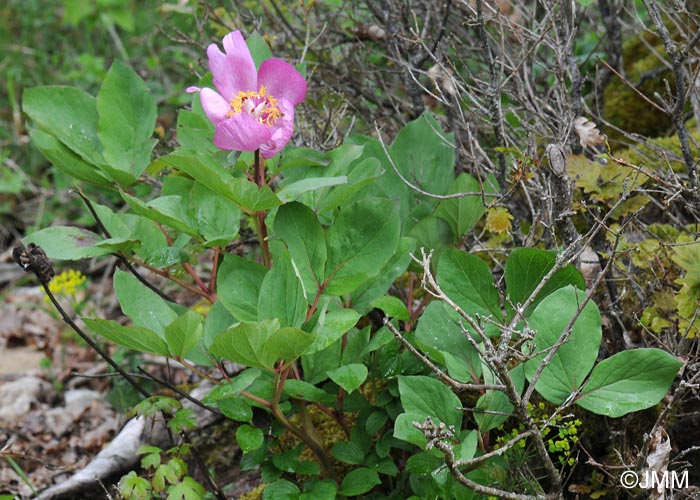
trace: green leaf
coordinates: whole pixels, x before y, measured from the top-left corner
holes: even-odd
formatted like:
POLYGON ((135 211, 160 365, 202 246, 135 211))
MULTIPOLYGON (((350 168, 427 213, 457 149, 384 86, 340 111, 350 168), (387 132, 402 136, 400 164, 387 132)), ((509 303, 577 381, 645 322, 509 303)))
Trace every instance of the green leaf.
POLYGON ((55 226, 42 229, 24 238, 23 240, 25 244, 34 243, 41 247, 50 259, 78 260, 112 254, 112 250, 108 248, 101 248, 97 245, 104 240, 97 234, 87 230, 76 227, 55 226))
POLYGON ((446 365, 451 376, 464 383, 473 382, 481 378, 481 359, 478 352, 468 340, 462 330, 463 318, 447 304, 441 301, 435 301, 430 303, 421 316, 416 329, 416 344, 422 350, 433 360, 446 365))
POLYGON ((131 326, 123 326, 116 322, 107 320, 82 318, 89 329, 93 332, 104 337, 113 342, 124 347, 142 352, 153 353, 165 356, 169 355, 168 347, 163 339, 155 332, 147 328, 131 326))
POLYGON ((409 235, 417 241, 416 248, 424 248, 428 251, 433 250, 439 253, 446 247, 451 244, 454 238, 454 234, 450 228, 448 223, 443 219, 431 216, 423 217, 410 231, 409 235))
POLYGON ((195 181, 190 192, 190 221, 205 240, 205 246, 224 246, 236 238, 240 227, 241 212, 239 207, 231 201, 215 193, 200 183, 195 181))
POLYGON ((377 275, 384 264, 394 255, 400 236, 400 221, 398 217, 398 206, 390 200, 378 199, 366 199, 345 207, 327 233, 328 256, 325 275, 328 282, 325 292, 332 295, 341 295, 353 291, 369 278, 377 275))
POLYGON ((246 321, 256 321, 258 317, 258 307, 260 291, 267 269, 254 262, 232 254, 226 254, 219 268, 217 276, 217 291, 220 301, 233 316, 239 320, 246 321))
POLYGON ((256 368, 248 368, 230 379, 229 381, 215 387, 204 397, 203 402, 206 404, 216 401, 233 397, 240 395, 241 392, 248 389, 253 382, 260 377, 262 373, 260 369, 256 368))
POLYGON ((215 338, 210 349, 211 354, 251 367, 256 367, 268 370, 272 370, 278 358, 269 350, 268 345, 273 334, 279 330, 279 320, 267 320, 256 323, 243 322, 226 330, 215 338))
POLYGON ((211 157, 204 156, 192 151, 184 150, 178 150, 155 161, 151 168, 159 169, 163 165, 185 173, 189 175, 212 191, 234 202, 244 209, 251 213, 257 211, 270 209, 279 206, 281 202, 268 186, 260 188, 252 182, 245 179, 234 177, 211 157))
POLYGON ((273 55, 265 38, 256 32, 255 32, 246 38, 246 43, 250 51, 252 57, 256 65, 256 68, 259 68, 262 62, 273 57, 273 55))
POLYGON ((277 318, 282 326, 300 327, 306 319, 307 307, 307 301, 304 290, 288 251, 284 249, 276 256, 272 269, 265 275, 260 288, 258 303, 258 320, 277 318))
POLYGON ((178 358, 185 358, 199 343, 203 335, 203 316, 193 311, 190 311, 178 317, 165 328, 165 339, 171 354, 178 358))
POLYGON ((135 325, 144 327, 154 331, 163 338, 166 327, 177 318, 177 313, 159 296, 140 282, 130 273, 117 269, 114 274, 113 281, 113 286, 123 312, 132 320, 135 325))
POLYGON ((346 474, 341 483, 339 494, 347 496, 357 496, 372 490, 373 488, 381 483, 377 472, 365 467, 355 469, 346 474))
POLYGON ((353 392, 366 380, 368 373, 367 367, 363 364, 357 363, 344 365, 334 370, 328 372, 328 375, 331 380, 340 386, 349 394, 353 392))
MULTIPOLYGON (((506 261, 505 272, 505 279, 507 291, 510 300, 507 304, 508 310, 512 311, 510 303, 514 305, 523 304, 529 297, 545 276, 554 266, 556 262, 556 253, 532 248, 516 248, 511 252, 506 261)), ((550 280, 546 283, 524 315, 528 316, 543 299, 554 291, 569 285, 573 285, 580 289, 585 289, 585 282, 579 271, 571 264, 554 273, 550 280)))
MULTIPOLYGON (((213 137, 215 129, 214 125, 205 117, 191 111, 180 109, 178 113, 177 128, 177 139, 180 145, 184 149, 195 150, 210 155, 215 155, 221 151, 216 146, 213 142, 213 137)), ((199 95, 195 98, 199 101, 199 95)))
POLYGON ((460 430, 462 420, 461 403, 459 399, 452 391, 439 381, 433 378, 425 376, 399 376, 399 392, 402 405, 405 412, 397 418, 394 433, 394 437, 425 446, 425 438, 422 432, 412 427, 412 422, 416 421, 422 424, 429 416, 437 426, 441 422, 447 425, 451 425, 460 430))
POLYGON ((185 476, 180 482, 169 486, 167 492, 168 494, 166 500, 201 500, 207 491, 203 487, 190 476, 185 476))
POLYGON ((302 278, 307 295, 315 293, 324 278, 324 267, 327 256, 327 251, 324 231, 314 212, 304 205, 295 202, 285 204, 279 208, 273 224, 274 230, 286 243, 295 266, 302 278))
POLYGON ((386 316, 404 321, 408 321, 410 318, 407 308, 403 301, 397 297, 391 296, 383 296, 378 298, 371 303, 372 308, 380 309, 384 314, 386 316))
POLYGON ((648 408, 658 403, 665 396, 673 381, 678 370, 683 363, 670 354, 659 349, 644 348, 620 352, 596 365, 581 392, 581 397, 575 402, 580 406, 594 413, 616 418, 630 413, 648 408))
POLYGON ((352 441, 342 441, 333 445, 332 452, 333 456, 338 460, 345 463, 353 465, 358 465, 363 462, 365 455, 359 445, 352 441))
POLYGON ((262 496, 263 500, 295 500, 299 498, 300 489, 293 483, 284 479, 280 479, 266 486, 262 496))
POLYGON ((311 354, 325 349, 339 339, 356 324, 360 317, 358 313, 351 309, 341 309, 330 311, 323 316, 319 323, 315 341, 312 346, 308 349, 307 354, 311 354))
POLYGON ((130 68, 119 61, 115 61, 108 72, 98 94, 96 102, 99 116, 98 127, 98 134, 104 148, 103 153, 107 165, 128 175, 121 179, 114 178, 127 187, 134 183, 149 164, 151 152, 157 141, 153 136, 157 113, 156 103, 151 95, 145 82, 130 68))
MULTIPOLYGON (((513 406, 504 392, 496 390, 487 390, 478 400, 475 408, 487 411, 484 413, 475 411, 474 416, 480 431, 482 435, 490 430, 498 427, 506 421, 513 410, 513 406), (498 413, 486 413, 489 411, 498 413)), ((520 364, 509 371, 515 387, 519 394, 523 392, 525 378, 524 367, 520 364)), ((489 384, 493 384, 500 383, 489 369, 483 371, 484 379, 484 383, 489 384)))
POLYGON ((151 200, 147 203, 122 191, 120 194, 134 212, 146 218, 167 226, 194 237, 199 237, 198 231, 189 225, 181 197, 177 196, 164 196, 151 200))
MULTIPOLYGON (((448 222, 453 233, 458 241, 468 231, 473 228, 476 223, 486 211, 482 199, 482 195, 476 194, 474 195, 469 195, 459 198, 453 198, 440 201, 435 211, 435 215, 448 222)), ((491 184, 482 186, 477 179, 466 173, 461 173, 455 180, 450 187, 449 194, 469 192, 481 193, 483 188, 485 201, 489 201, 488 194, 496 191, 491 184)))
POLYGON ((326 187, 335 186, 343 184, 347 184, 348 180, 346 176, 339 176, 335 177, 327 177, 307 178, 284 185, 281 189, 277 191, 277 195, 282 202, 285 203, 296 200, 302 193, 318 190, 326 187))
MULTIPOLYGON (((535 389, 546 399, 555 404, 560 404, 579 388, 591 370, 596 360, 602 336, 600 312, 594 302, 589 301, 578 317, 567 340, 560 348, 542 372, 535 389)), ((577 311, 586 294, 574 286, 570 285, 554 292, 541 301, 530 317, 529 327, 536 332, 532 342, 536 347, 536 352, 543 352, 525 363, 525 372, 527 379, 531 380, 539 364, 548 353, 548 348, 556 344, 577 311)))
POLYGON ((327 154, 310 148, 300 148, 289 146, 285 149, 284 154, 280 160, 275 172, 280 172, 284 170, 299 167, 324 167, 330 165, 330 159, 327 154))
POLYGON ((352 164, 351 169, 347 174, 347 183, 321 192, 319 198, 316 208, 319 214, 329 213, 339 207, 345 206, 359 197, 367 197, 367 189, 384 171, 380 162, 375 158, 364 158, 363 160, 352 164))
POLYGON ((236 439, 238 444, 243 452, 251 452, 261 447, 264 441, 264 435, 261 429, 246 424, 242 424, 236 431, 236 439))
POLYGON ((414 238, 402 237, 399 241, 397 248, 394 254, 382 268, 378 275, 369 280, 351 293, 351 306, 363 315, 372 309, 371 302, 384 295, 398 278, 406 271, 411 260, 411 253, 415 250, 416 244, 414 238))
POLYGON ((98 117, 95 98, 78 88, 57 86, 27 88, 23 94, 23 110, 31 119, 38 128, 54 136, 64 145, 88 163, 99 166, 104 163, 102 156, 102 146, 97 133, 98 125, 98 117))
POLYGON ((315 335, 306 332, 300 329, 291 327, 283 327, 276 331, 270 338, 267 348, 268 352, 277 360, 291 361, 296 359, 304 353, 315 340, 315 335))
MULTIPOLYGON (((403 177, 423 190, 433 194, 445 194, 454 178, 454 170, 455 156, 453 144, 454 138, 453 134, 443 134, 437 121, 430 114, 426 113, 400 130, 390 148, 390 153, 397 168, 401 173, 403 177)), ((391 168, 386 174, 392 182, 403 183, 391 168)), ((420 198, 426 203, 431 206, 435 204, 435 200, 418 194, 412 194, 416 199, 420 198)))
POLYGON ((283 395, 287 397, 306 401, 323 403, 324 404, 331 404, 336 400, 335 396, 325 391, 306 381, 293 379, 290 379, 285 382, 283 390, 283 395))
POLYGON ((70 149, 52 135, 37 128, 32 128, 29 132, 32 143, 53 166, 64 173, 78 180, 90 183, 105 188, 112 188, 112 182, 103 172, 70 149))
POLYGON ((337 486, 335 482, 331 480, 322 480, 320 481, 314 481, 311 485, 307 490, 299 496, 299 500, 336 500, 337 486))
POLYGON ((498 291, 495 286, 491 272, 487 264, 477 256, 454 249, 447 249, 438 264, 437 281, 445 294, 449 297, 467 313, 471 315, 492 316, 497 321, 501 319, 500 300, 498 291))

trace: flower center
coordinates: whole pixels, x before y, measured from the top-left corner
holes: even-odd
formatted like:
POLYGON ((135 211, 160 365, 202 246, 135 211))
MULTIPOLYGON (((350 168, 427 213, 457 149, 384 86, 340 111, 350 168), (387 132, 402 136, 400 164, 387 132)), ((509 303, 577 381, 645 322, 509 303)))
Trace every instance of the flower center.
POLYGON ((266 126, 272 126, 282 115, 282 113, 277 105, 279 99, 267 94, 266 86, 261 86, 259 91, 249 91, 247 92, 239 91, 237 95, 230 100, 231 110, 226 114, 229 118, 243 112, 249 113, 260 123, 266 126))

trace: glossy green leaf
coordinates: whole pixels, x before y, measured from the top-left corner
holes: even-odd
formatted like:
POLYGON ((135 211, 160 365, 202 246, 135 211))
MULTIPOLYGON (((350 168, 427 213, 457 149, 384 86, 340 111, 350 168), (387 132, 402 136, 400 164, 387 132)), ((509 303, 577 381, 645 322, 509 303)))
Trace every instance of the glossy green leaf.
POLYGON ((328 375, 331 380, 340 386, 349 394, 353 392, 364 383, 368 375, 368 369, 364 364, 358 363, 354 363, 341 366, 334 370, 328 372, 328 375))
POLYGON ((430 303, 419 319, 415 335, 416 345, 433 360, 447 366, 449 375, 464 383, 480 380, 481 374, 481 359, 478 352, 467 339, 461 327, 466 322, 450 306, 440 300, 430 303))
POLYGON ((113 250, 109 248, 101 248, 97 245, 104 240, 97 234, 87 230, 76 227, 55 226, 42 229, 24 238, 23 240, 25 244, 34 243, 42 248, 48 257, 52 259, 78 260, 111 254, 113 250))
POLYGON ((310 485, 306 491, 299 496, 299 500, 336 500, 337 486, 335 482, 331 480, 322 480, 320 481, 315 481, 310 485))
POLYGON ((258 303, 258 320, 277 318, 282 326, 299 327, 305 322, 307 310, 307 301, 302 283, 297 274, 288 251, 284 248, 275 258, 272 269, 265 275, 260 288, 258 303))
POLYGON ((177 313, 159 296, 140 282, 132 274, 117 269, 114 274, 113 285, 122 310, 132 321, 136 325, 151 329, 163 337, 166 327, 177 317, 177 313))
POLYGON ((205 246, 225 246, 236 238, 240 227, 241 211, 237 204, 222 196, 215 193, 198 182, 194 182, 189 195, 189 220, 205 240, 205 246))
MULTIPOLYGON (((442 423, 453 426, 457 429, 461 428, 462 416, 461 403, 458 397, 447 387, 439 381, 433 378, 425 376, 399 376, 399 392, 402 405, 405 413, 411 416, 412 421, 424 422, 426 418, 430 417, 435 425, 442 423)), ((400 439, 409 438, 413 439, 410 434, 404 434, 409 428, 410 422, 406 421, 407 417, 403 418, 402 426, 396 425, 394 435, 400 439)), ((422 443, 425 444, 425 439, 421 432, 416 429, 422 438, 422 443)))
POLYGON ((251 452, 261 447, 264 441, 264 435, 261 429, 246 424, 242 424, 236 430, 236 439, 238 444, 243 452, 251 452))
POLYGON ((319 322, 316 338, 312 346, 308 349, 307 354, 311 354, 325 349, 339 339, 356 324, 360 317, 358 313, 351 309, 340 309, 330 311, 323 316, 323 320, 319 322))
POLYGON ((194 237, 199 237, 198 231, 189 225, 182 200, 179 196, 165 196, 157 198, 146 203, 141 200, 122 191, 121 193, 122 197, 134 212, 155 222, 165 225, 194 237))
POLYGON ((325 292, 332 295, 341 295, 353 291, 369 278, 377 275, 385 263, 394 255, 400 236, 400 221, 398 217, 398 206, 390 200, 378 199, 365 199, 344 208, 329 230, 327 236, 328 255, 325 275, 328 282, 325 292))
POLYGON ((284 396, 295 399, 326 404, 332 404, 338 397, 304 380, 289 379, 285 383, 283 391, 284 396))
POLYGON ((283 327, 273 333, 267 346, 268 351, 276 360, 281 359, 285 361, 291 361, 296 359, 304 353, 314 341, 315 335, 306 332, 298 328, 288 327, 283 327))
POLYGON ((326 153, 318 151, 314 149, 292 147, 288 146, 285 150, 283 155, 275 171, 280 172, 284 170, 299 167, 324 167, 330 164, 330 159, 326 153))
POLYGON ((132 183, 141 175, 150 162, 151 152, 157 141, 153 136, 157 113, 155 99, 150 95, 147 84, 130 68, 119 61, 115 61, 106 75, 96 100, 98 115, 98 134, 104 148, 103 153, 106 164, 115 169, 127 173, 132 183))
POLYGON ((203 317, 199 314, 193 311, 190 311, 178 317, 166 327, 164 334, 166 342, 171 354, 178 358, 183 358, 193 350, 199 343, 203 335, 204 330, 203 323, 203 317))
POLYGON ((459 239, 468 231, 472 228, 485 212, 484 201, 490 202, 487 193, 495 191, 491 185, 482 186, 477 179, 466 173, 461 173, 450 186, 448 194, 463 193, 469 192, 476 193, 484 193, 484 197, 480 194, 467 195, 463 197, 441 200, 436 208, 435 215, 448 222, 454 235, 459 239))
POLYGON ((169 355, 168 347, 163 339, 155 332, 147 328, 132 326, 124 326, 114 321, 83 318, 83 320, 89 329, 94 333, 100 335, 117 344, 127 348, 142 352, 151 353, 167 356, 169 355))
MULTIPOLYGON (((526 301, 545 276, 554 266, 556 262, 556 253, 532 248, 516 248, 511 252, 506 261, 505 272, 505 278, 507 294, 512 305, 522 304, 526 301)), ((569 265, 556 272, 540 291, 525 314, 531 313, 539 302, 554 291, 571 284, 581 289, 585 289, 585 283, 581 274, 573 265, 569 265)))
MULTIPOLYGON (((220 152, 220 151, 213 142, 213 138, 215 127, 207 118, 192 111, 180 109, 178 113, 177 128, 177 138, 180 145, 183 149, 187 149, 196 150, 206 154, 214 155, 220 152)), ((198 94, 195 99, 199 100, 198 94)))
POLYGON ((289 252, 296 268, 302 278, 307 296, 315 294, 324 278, 324 267, 327 256, 327 250, 325 240, 325 233, 314 212, 306 206, 299 203, 294 202, 285 204, 279 208, 273 224, 274 232, 280 236, 287 245, 289 252))
POLYGON ((287 184, 276 193, 280 200, 284 203, 296 200, 303 193, 337 185, 347 184, 348 180, 346 176, 338 176, 336 177, 329 177, 307 178, 287 184))
POLYGON ((352 441, 342 441, 335 444, 331 450, 334 457, 341 462, 353 465, 358 465, 363 462, 365 455, 361 448, 357 444, 352 441))
POLYGON ((217 277, 217 293, 221 302, 234 317, 242 321, 256 321, 258 317, 258 307, 260 291, 267 269, 254 262, 232 254, 227 254, 220 265, 217 277))
POLYGON ((299 498, 300 490, 294 483, 283 479, 279 479, 266 486, 262 496, 263 500, 296 500, 299 498))
POLYGON ((495 286, 491 271, 486 263, 478 257, 463 251, 452 249, 448 249, 443 255, 438 265, 437 281, 445 294, 470 315, 492 316, 496 320, 501 320, 500 301, 499 293, 495 286))
POLYGON ((365 467, 355 469, 346 474, 341 483, 339 493, 348 497, 357 496, 366 493, 381 483, 381 481, 378 476, 377 472, 365 467))
POLYGON ((95 98, 83 91, 72 87, 50 86, 27 88, 23 94, 23 110, 31 119, 36 127, 54 136, 64 145, 88 163, 95 165, 100 165, 104 163, 102 155, 102 145, 97 133, 98 125, 98 117, 95 98))
POLYGON ((219 357, 251 367, 256 367, 268 370, 272 370, 278 358, 268 349, 268 344, 275 332, 279 331, 279 322, 275 320, 267 320, 259 322, 242 322, 228 329, 215 338, 210 349, 211 353, 219 357))
MULTIPOLYGON (((566 343, 562 345, 543 371, 536 385, 536 390, 546 399, 555 404, 560 404, 579 388, 592 369, 597 357, 602 336, 600 312, 593 301, 589 301, 576 320, 566 343)), ((586 293, 570 285, 552 293, 541 301, 529 319, 529 327, 536 332, 532 342, 536 347, 536 352, 543 352, 525 363, 525 375, 530 381, 542 359, 550 352, 546 350, 557 342, 578 310, 580 304, 586 293)))
POLYGON ((66 174, 78 180, 90 183, 104 188, 108 188, 112 187, 112 181, 99 168, 85 160, 79 155, 60 142, 56 137, 37 128, 32 128, 29 132, 32 143, 53 166, 66 174))
POLYGON ((251 212, 270 209, 279 206, 281 202, 268 186, 261 188, 246 179, 234 177, 211 157, 200 155, 195 152, 186 150, 180 150, 155 160, 153 168, 160 168, 159 165, 166 166, 187 174, 214 192, 236 203, 242 208, 251 212))
POLYGON ((398 319, 403 321, 407 321, 410 319, 407 307, 402 300, 397 297, 387 295, 378 298, 371 303, 372 307, 381 310, 385 316, 398 319))
POLYGON ((581 392, 581 396, 575 401, 578 405, 592 412, 611 417, 620 417, 629 413, 646 409, 660 402, 669 389, 679 369, 683 363, 670 354, 659 349, 644 348, 620 352, 596 365, 581 392))

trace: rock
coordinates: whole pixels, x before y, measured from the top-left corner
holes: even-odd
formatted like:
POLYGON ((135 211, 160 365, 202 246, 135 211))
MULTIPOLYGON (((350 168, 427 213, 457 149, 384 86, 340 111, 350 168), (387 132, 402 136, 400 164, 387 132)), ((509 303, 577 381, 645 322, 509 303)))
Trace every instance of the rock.
POLYGON ((40 399, 45 399, 51 388, 49 383, 36 377, 24 377, 14 381, 6 383, 0 387, 0 420, 13 424, 21 421, 31 409, 39 403, 40 399))

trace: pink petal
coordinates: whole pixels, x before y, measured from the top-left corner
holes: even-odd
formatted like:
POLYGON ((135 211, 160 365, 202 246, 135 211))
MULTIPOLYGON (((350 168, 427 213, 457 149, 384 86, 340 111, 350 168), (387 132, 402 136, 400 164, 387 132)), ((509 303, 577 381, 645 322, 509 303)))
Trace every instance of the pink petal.
POLYGON ((258 85, 263 85, 267 87, 268 94, 279 99, 283 98, 293 105, 297 105, 304 100, 307 88, 307 84, 303 76, 290 64, 280 59, 272 58, 264 61, 261 65, 258 74, 258 85))
POLYGON ((271 136, 270 130, 260 123, 247 113, 240 113, 222 122, 217 125, 214 137, 214 142, 217 147, 225 150, 248 151, 254 151, 260 148, 261 144, 269 140, 271 136))
POLYGON ((241 91, 256 90, 257 72, 249 50, 242 36, 238 30, 227 35, 223 40, 226 53, 222 52, 216 44, 212 44, 208 47, 207 52, 209 59, 209 67, 213 76, 214 84, 219 92, 226 100, 230 100, 241 91))
POLYGON ((270 139, 260 146, 261 155, 266 159, 270 158, 282 150, 292 137, 294 126, 294 106, 284 98, 279 103, 279 107, 283 114, 277 121, 274 126, 270 129, 271 135, 270 139))
POLYGON ((187 94, 188 93, 193 93, 198 92, 202 90, 200 87, 195 86, 191 86, 186 89, 187 94))
POLYGON ((227 119, 227 114, 231 109, 229 103, 219 94, 213 90, 208 88, 203 88, 200 94, 200 98, 202 106, 208 118, 216 125, 227 119))

